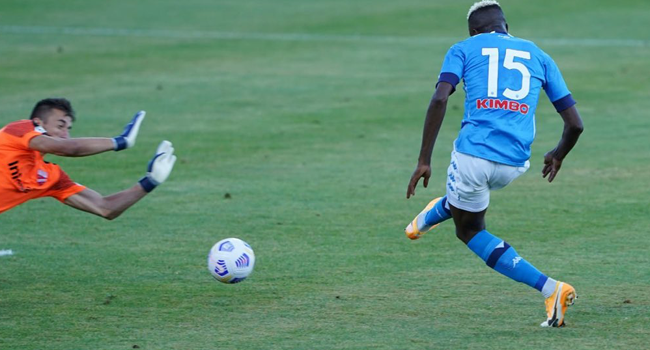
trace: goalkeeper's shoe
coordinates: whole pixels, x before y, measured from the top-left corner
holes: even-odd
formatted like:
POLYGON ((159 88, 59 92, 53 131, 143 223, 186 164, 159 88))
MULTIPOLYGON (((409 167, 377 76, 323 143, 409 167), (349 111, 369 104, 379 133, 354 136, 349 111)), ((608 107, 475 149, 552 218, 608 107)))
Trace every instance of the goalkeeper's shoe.
POLYGON ((566 283, 558 281, 556 285, 554 293, 549 297, 545 301, 547 316, 547 320, 539 324, 543 327, 561 327, 565 325, 564 318, 568 307, 572 305, 577 297, 574 287, 566 283))
POLYGON ((405 229, 405 233, 407 237, 413 240, 420 238, 423 234, 438 226, 438 224, 432 225, 428 225, 425 223, 425 219, 428 212, 434 207, 436 203, 442 199, 442 197, 439 197, 432 200, 412 221, 405 229))

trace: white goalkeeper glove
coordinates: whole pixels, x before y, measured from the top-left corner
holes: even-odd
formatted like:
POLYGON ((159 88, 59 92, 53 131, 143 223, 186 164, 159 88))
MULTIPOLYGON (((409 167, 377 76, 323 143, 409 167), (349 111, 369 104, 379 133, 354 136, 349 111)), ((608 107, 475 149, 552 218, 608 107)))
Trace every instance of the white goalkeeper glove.
POLYGON ((130 123, 126 125, 121 135, 113 138, 114 146, 114 151, 120 151, 134 146, 136 141, 140 126, 142 122, 145 117, 146 113, 145 111, 138 111, 134 116, 130 123))
POLYGON ((146 192, 150 192, 157 186, 165 181, 169 176, 172 170, 176 160, 176 156, 173 154, 174 150, 171 142, 164 140, 159 145, 154 156, 148 164, 147 173, 139 182, 142 187, 146 192))

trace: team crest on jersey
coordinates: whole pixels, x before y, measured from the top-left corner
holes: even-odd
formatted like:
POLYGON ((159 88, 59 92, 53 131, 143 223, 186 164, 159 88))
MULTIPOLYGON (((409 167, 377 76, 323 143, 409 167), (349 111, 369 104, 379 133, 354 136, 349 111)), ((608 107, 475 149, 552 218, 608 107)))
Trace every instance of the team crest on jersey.
POLYGON ((43 185, 48 179, 48 174, 46 171, 39 169, 37 172, 37 182, 39 185, 43 185))

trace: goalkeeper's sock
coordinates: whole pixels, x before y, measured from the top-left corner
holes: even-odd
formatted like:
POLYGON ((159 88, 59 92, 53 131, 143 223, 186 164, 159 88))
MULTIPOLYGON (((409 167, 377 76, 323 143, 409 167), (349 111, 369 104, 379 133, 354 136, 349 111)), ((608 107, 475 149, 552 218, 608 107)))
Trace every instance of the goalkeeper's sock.
POLYGON ((451 212, 447 200, 446 194, 442 199, 437 202, 426 215, 424 219, 426 225, 430 226, 438 224, 450 218, 451 218, 451 212))
POLYGON ((545 297, 553 293, 556 281, 543 274, 527 261, 518 255, 516 251, 508 243, 497 237, 492 235, 486 230, 482 230, 473 237, 467 244, 468 248, 485 261, 487 265, 502 274, 518 282, 522 282, 534 288, 543 293, 545 297))

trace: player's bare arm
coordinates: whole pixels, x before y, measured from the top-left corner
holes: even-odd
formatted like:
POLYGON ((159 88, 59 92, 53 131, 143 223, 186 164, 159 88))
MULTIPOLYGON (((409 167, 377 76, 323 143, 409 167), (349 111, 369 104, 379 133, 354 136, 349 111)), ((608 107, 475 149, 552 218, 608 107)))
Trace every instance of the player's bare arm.
POLYGON ((67 198, 64 203, 74 208, 100 216, 109 220, 113 220, 119 216, 127 209, 133 205, 166 180, 170 174, 176 160, 171 142, 167 141, 162 141, 158 147, 154 156, 148 164, 147 173, 139 182, 128 189, 108 196, 103 196, 97 192, 88 188, 78 193, 67 198))
POLYGON ((69 130, 72 128, 73 118, 65 112, 59 109, 51 109, 45 117, 37 117, 33 118, 35 124, 43 128, 47 134, 35 137, 30 141, 29 146, 31 149, 45 153, 69 157, 79 157, 88 156, 113 150, 118 151, 132 147, 135 143, 138 134, 139 128, 145 116, 145 112, 143 111, 137 113, 126 127, 121 135, 113 138, 69 138, 69 130))
POLYGON ((67 198, 64 203, 74 208, 100 216, 109 220, 113 220, 119 216, 127 209, 146 195, 147 193, 139 184, 135 184, 130 188, 125 190, 105 197, 93 190, 88 188, 79 193, 67 198))
POLYGON ((81 138, 63 139, 44 135, 35 137, 30 141, 29 146, 31 149, 39 151, 43 153, 52 154, 69 157, 80 157, 87 156, 114 150, 113 140, 109 138, 81 138))
POLYGON ((574 106, 560 112, 560 115, 564 122, 564 127, 562 136, 556 148, 546 153, 544 157, 544 166, 542 172, 543 177, 548 178, 548 182, 552 182, 554 180, 562 165, 563 160, 575 145, 584 129, 582 120, 574 104, 574 106))
POLYGON ((426 189, 431 173, 431 169, 430 165, 433 148, 445 115, 448 97, 454 92, 454 87, 450 84, 446 82, 440 82, 431 100, 427 112, 423 132, 421 148, 417 166, 411 177, 407 190, 407 200, 410 196, 415 195, 415 188, 420 178, 423 178, 423 185, 426 189))

